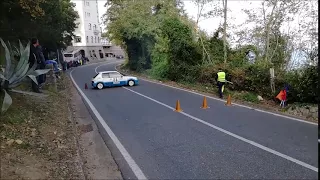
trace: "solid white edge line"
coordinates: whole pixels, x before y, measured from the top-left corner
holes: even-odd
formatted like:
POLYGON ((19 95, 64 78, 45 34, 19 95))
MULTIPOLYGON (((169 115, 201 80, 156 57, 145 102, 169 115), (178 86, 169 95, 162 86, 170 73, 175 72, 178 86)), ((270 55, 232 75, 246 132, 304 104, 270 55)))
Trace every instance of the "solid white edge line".
MULTIPOLYGON (((192 119, 210 127, 226 134, 242 141, 252 145, 263 150, 283 158, 302 166, 311 170, 318 172, 318 168, 301 161, 279 152, 255 142, 242 137, 226 130, 216 126, 198 118, 184 112, 179 112, 182 114, 192 119)), ((172 110, 176 110, 174 108, 168 105, 140 93, 132 90, 128 88, 124 87, 123 88, 125 89, 150 100, 156 103, 166 107, 172 110)))
MULTIPOLYGON (((245 108, 253 110, 260 112, 269 114, 280 117, 290 119, 292 120, 301 122, 313 125, 318 125, 318 123, 311 122, 296 118, 283 115, 267 111, 266 111, 259 109, 243 105, 235 103, 231 103, 234 105, 245 108)), ((140 77, 141 80, 156 84, 172 88, 191 93, 202 96, 205 96, 211 99, 217 100, 223 102, 225 102, 226 101, 210 96, 195 92, 185 89, 176 87, 169 85, 152 81, 147 79, 143 78, 140 77)), ((114 68, 117 70, 119 70, 116 67, 114 68)), ((101 66, 103 66, 102 64, 101 66)))
POLYGON ((72 75, 72 72, 76 69, 74 69, 70 72, 70 76, 73 83, 83 98, 87 103, 94 114, 104 128, 124 158, 135 175, 138 179, 147 179, 146 177, 140 168, 136 163, 128 152, 116 136, 111 129, 106 123, 102 117, 94 106, 91 102, 87 97, 76 83, 72 75))

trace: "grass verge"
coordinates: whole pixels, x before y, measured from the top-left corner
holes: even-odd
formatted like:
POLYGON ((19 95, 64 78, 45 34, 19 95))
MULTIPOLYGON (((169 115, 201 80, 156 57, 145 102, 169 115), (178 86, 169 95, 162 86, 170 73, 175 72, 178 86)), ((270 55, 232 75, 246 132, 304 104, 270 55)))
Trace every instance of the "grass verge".
POLYGON ((11 93, 13 103, 9 110, 4 114, 0 114, 0 135, 1 145, 0 143, 1 175, 1 179, 81 179, 82 174, 77 152, 76 137, 73 124, 70 117, 69 106, 67 100, 69 96, 69 90, 66 86, 69 82, 68 77, 62 75, 62 79, 57 82, 58 90, 53 90, 52 85, 49 84, 44 87, 45 94, 49 96, 32 96, 15 93, 11 93))

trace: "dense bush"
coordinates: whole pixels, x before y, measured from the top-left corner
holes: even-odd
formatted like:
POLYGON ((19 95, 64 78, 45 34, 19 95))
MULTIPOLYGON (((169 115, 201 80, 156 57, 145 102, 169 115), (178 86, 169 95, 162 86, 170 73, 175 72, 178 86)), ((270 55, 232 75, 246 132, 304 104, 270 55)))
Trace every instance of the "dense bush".
POLYGON ((140 72, 146 69, 150 69, 151 67, 151 53, 154 43, 153 37, 147 36, 143 36, 142 39, 133 38, 131 39, 125 39, 126 45, 126 49, 128 54, 129 60, 127 66, 132 70, 140 72))
POLYGON ((199 68, 198 67, 199 62, 202 58, 200 47, 196 45, 196 44, 193 40, 192 28, 176 17, 168 18, 163 21, 161 28, 161 35, 170 41, 166 41, 167 47, 166 47, 168 66, 167 77, 171 80, 177 81, 180 80, 195 81, 197 74, 199 68))
POLYGON ((152 51, 151 58, 152 63, 152 67, 149 71, 150 75, 155 78, 162 79, 166 79, 168 78, 169 70, 169 64, 168 45, 168 38, 158 37, 156 37, 156 42, 152 51))
POLYGON ((290 88, 289 91, 289 100, 296 102, 317 103, 319 102, 318 88, 318 67, 313 66, 309 66, 302 69, 294 71, 288 72, 285 77, 285 80, 288 84, 290 88))

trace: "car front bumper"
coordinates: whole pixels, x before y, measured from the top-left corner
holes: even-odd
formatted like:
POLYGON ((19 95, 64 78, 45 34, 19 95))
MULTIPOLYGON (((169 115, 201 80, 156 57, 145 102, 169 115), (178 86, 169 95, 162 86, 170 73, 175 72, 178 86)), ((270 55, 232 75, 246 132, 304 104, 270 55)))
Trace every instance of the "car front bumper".
POLYGON ((97 85, 98 84, 93 81, 91 83, 91 84, 93 88, 96 88, 97 85))

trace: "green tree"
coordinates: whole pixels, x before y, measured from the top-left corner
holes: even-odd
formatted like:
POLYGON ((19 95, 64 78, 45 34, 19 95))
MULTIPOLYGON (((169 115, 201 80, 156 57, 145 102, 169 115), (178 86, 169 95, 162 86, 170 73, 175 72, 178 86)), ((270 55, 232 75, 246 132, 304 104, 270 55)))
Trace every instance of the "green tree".
POLYGON ((77 12, 73 10, 74 4, 69 0, 4 0, 0 2, 0 12, 1 16, 0 23, 0 35, 5 41, 16 42, 18 38, 24 43, 32 37, 37 37, 44 46, 51 48, 64 47, 70 44, 74 35, 73 33, 77 25, 75 22, 78 17, 77 12))

